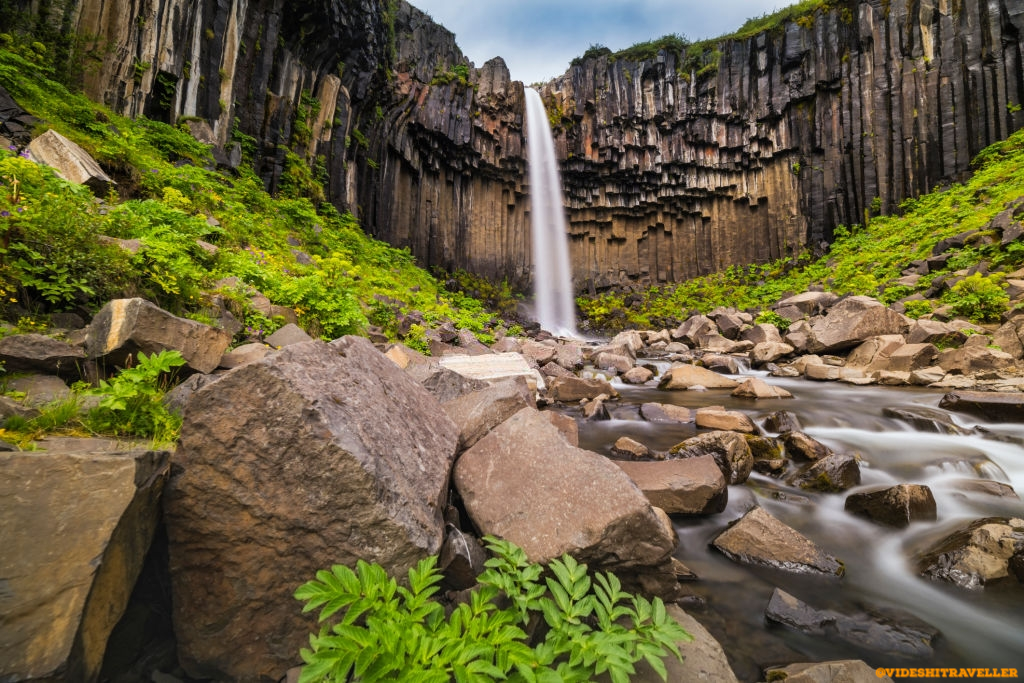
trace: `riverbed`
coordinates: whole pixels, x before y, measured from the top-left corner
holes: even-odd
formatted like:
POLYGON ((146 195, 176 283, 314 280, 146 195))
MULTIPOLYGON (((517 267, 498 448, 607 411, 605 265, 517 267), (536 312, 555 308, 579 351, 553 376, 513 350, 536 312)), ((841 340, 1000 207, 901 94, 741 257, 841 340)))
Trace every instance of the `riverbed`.
POLYGON ((859 454, 863 483, 841 494, 805 491, 755 471, 744 485, 729 487, 729 504, 723 513, 701 518, 673 517, 681 543, 675 555, 700 577, 685 587, 695 595, 687 608, 723 645, 740 680, 757 681, 764 666, 801 661, 860 658, 874 667, 911 666, 960 667, 1017 667, 1024 675, 1024 587, 1014 581, 969 591, 916 575, 914 554, 973 520, 989 516, 1024 517, 1024 501, 1019 497, 1001 497, 965 489, 964 480, 988 479, 1010 484, 1019 493, 1024 491, 1024 424, 990 424, 937 408, 942 390, 864 386, 769 377, 764 373, 747 371, 791 392, 794 399, 733 399, 727 391, 661 391, 655 385, 633 386, 611 379, 621 398, 607 403, 612 420, 580 422, 580 446, 610 456, 613 442, 626 435, 659 452, 698 433, 693 424, 667 425, 647 423, 639 415, 640 404, 653 401, 695 408, 717 404, 749 414, 760 426, 766 415, 781 409, 795 414, 806 433, 839 452, 859 454), (893 619, 918 619, 941 631, 931 655, 913 658, 867 651, 834 638, 808 635, 765 622, 764 611, 776 586, 816 608, 855 614, 893 610, 907 614, 893 619), (847 571, 842 579, 817 578, 736 564, 710 547, 709 542, 753 506, 758 504, 844 562, 847 571), (858 491, 901 483, 929 485, 937 504, 937 521, 912 523, 907 529, 889 529, 844 512, 845 497, 858 491), (883 414, 883 409, 903 407, 939 410, 971 435, 951 435, 921 431, 903 421, 883 414))

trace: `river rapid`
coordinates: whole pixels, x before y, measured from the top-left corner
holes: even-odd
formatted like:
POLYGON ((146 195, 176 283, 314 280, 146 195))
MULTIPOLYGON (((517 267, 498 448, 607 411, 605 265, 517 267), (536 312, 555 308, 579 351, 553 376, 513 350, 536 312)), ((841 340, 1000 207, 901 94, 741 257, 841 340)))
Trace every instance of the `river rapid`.
MULTIPOLYGON (((662 391, 651 385, 631 386, 609 377, 621 398, 607 403, 612 419, 605 421, 580 421, 580 447, 611 456, 611 446, 620 436, 628 436, 660 452, 698 433, 693 424, 670 426, 645 422, 639 415, 640 404, 653 401, 695 408, 717 404, 749 414, 759 426, 769 413, 783 409, 796 415, 805 432, 838 452, 860 454, 862 485, 841 493, 805 491, 755 471, 744 485, 729 487, 729 504, 723 513, 699 518, 673 517, 681 543, 675 555, 700 577, 684 586, 696 596, 687 608, 722 643, 740 680, 759 681, 762 667, 800 661, 861 658, 873 667, 1015 667, 1024 675, 1024 587, 1012 580, 970 591, 916 575, 914 554, 973 520, 989 516, 1024 517, 1024 502, 1018 497, 1001 497, 964 489, 963 480, 986 479, 1008 483, 1019 493, 1024 491, 1024 424, 987 424, 967 416, 941 411, 959 426, 977 431, 973 435, 957 436, 919 431, 904 421, 883 415, 884 408, 937 408, 942 390, 851 385, 769 377, 761 372, 749 372, 793 393, 794 399, 748 400, 731 398, 729 391, 662 391), (894 610, 905 612, 941 631, 932 655, 915 659, 867 651, 834 638, 806 636, 792 629, 767 623, 763 613, 776 586, 817 608, 856 614, 894 610), (759 505, 845 563, 846 573, 842 579, 817 578, 736 564, 709 546, 710 541, 753 506, 759 505), (937 521, 912 523, 907 529, 890 529, 849 514, 842 509, 847 496, 860 490, 902 483, 929 485, 937 504, 937 521)), ((668 363, 654 363, 663 372, 668 363)))

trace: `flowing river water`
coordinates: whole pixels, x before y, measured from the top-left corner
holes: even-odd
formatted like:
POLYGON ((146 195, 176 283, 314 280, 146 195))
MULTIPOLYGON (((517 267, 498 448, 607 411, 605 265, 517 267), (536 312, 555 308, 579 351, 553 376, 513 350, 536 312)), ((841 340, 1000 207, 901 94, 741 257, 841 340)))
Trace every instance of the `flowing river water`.
POLYGON ((751 372, 793 393, 794 399, 748 400, 731 398, 728 391, 663 391, 651 386, 633 386, 611 380, 622 398, 607 404, 613 419, 580 423, 580 446, 609 456, 615 439, 627 435, 661 452, 697 433, 693 424, 673 426, 645 422, 639 415, 640 404, 651 401, 695 408, 714 404, 748 413, 759 425, 770 412, 786 409, 797 416, 805 432, 839 452, 861 455, 862 485, 841 493, 819 493, 788 486, 784 481, 754 472, 746 484, 729 488, 729 503, 724 513, 698 518, 674 517, 681 543, 675 555, 701 578, 685 585, 705 603, 687 607, 723 645, 740 680, 758 681, 762 666, 802 661, 861 658, 874 667, 1015 667, 1024 676, 1024 588, 1012 581, 969 591, 916 575, 914 554, 975 519, 991 516, 1024 517, 1024 502, 1018 497, 1001 497, 964 489, 963 480, 988 479, 1011 484, 1018 493, 1024 491, 1024 424, 985 424, 973 418, 941 411, 963 428, 980 428, 975 435, 957 436, 919 431, 907 423, 883 414, 884 408, 936 408, 943 393, 937 390, 848 385, 766 377, 763 373, 751 372), (814 637, 765 622, 764 611, 776 586, 817 608, 850 613, 897 610, 913 615, 942 632, 930 657, 909 658, 863 650, 830 637, 814 637), (709 542, 756 503, 845 563, 846 573, 842 579, 817 578, 736 564, 710 547, 709 542), (848 514, 843 509, 846 496, 859 490, 900 483, 925 484, 931 488, 937 504, 937 521, 914 523, 904 530, 891 529, 848 514))

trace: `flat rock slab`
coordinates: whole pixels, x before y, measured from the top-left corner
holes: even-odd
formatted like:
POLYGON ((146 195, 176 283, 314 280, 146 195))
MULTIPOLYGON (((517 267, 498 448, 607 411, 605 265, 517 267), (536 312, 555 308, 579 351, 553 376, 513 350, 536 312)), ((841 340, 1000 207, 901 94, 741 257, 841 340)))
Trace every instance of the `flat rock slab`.
POLYGON ((617 392, 608 382, 602 379, 588 379, 576 377, 557 377, 551 379, 549 383, 548 397, 556 401, 567 403, 576 403, 584 399, 591 400, 603 395, 607 397, 617 396, 617 392))
POLYGON ((762 508, 756 506, 712 541, 713 546, 732 560, 745 564, 763 566, 796 573, 842 576, 845 568, 837 559, 825 552, 810 540, 792 528, 775 518, 762 508))
POLYGON ((942 408, 951 411, 970 414, 994 422, 1015 422, 1024 421, 1024 392, 1005 393, 999 392, 956 391, 945 394, 938 405, 942 408))
POLYGON ((29 149, 34 159, 55 169, 62 177, 70 182, 88 186, 98 196, 103 196, 111 184, 116 184, 87 152, 77 144, 51 129, 34 139, 29 145, 29 149))
POLYGON ((705 368, 693 365, 685 364, 674 366, 665 372, 659 384, 659 388, 669 390, 685 390, 695 386, 701 386, 708 389, 732 389, 740 385, 737 381, 705 368))
POLYGON ((541 390, 545 388, 544 380, 537 371, 533 369, 522 354, 512 352, 504 353, 480 355, 446 355, 439 359, 440 366, 472 379, 489 381, 524 376, 533 390, 541 390))
POLYGON ((812 636, 844 641, 865 650, 884 655, 920 658, 934 655, 932 644, 939 634, 938 630, 909 613, 896 610, 866 610, 851 614, 830 610, 815 608, 777 587, 773 593, 765 613, 767 621, 785 625, 812 636))
POLYGON ((23 334, 0 337, 0 358, 7 372, 41 372, 66 376, 79 376, 81 365, 86 357, 83 349, 41 334, 23 334))
POLYGON ((76 439, 51 439, 39 444, 45 451, 0 453, 0 615, 0 681, 36 679, 89 682, 98 676, 109 634, 122 614, 142 566, 158 520, 160 495, 168 474, 169 452, 129 448, 106 440, 76 439))
POLYGON ((198 389, 185 406, 181 438, 165 500, 174 606, 173 615, 179 661, 191 677, 224 680, 277 680, 293 663, 316 623, 297 608, 293 590, 333 563, 354 566, 358 559, 379 563, 392 575, 402 575, 419 560, 440 550, 443 538, 442 511, 447 499, 450 469, 456 453, 458 431, 435 398, 363 337, 344 337, 329 344, 319 341, 292 344, 265 358, 227 372, 217 381, 198 389))
POLYGON ((691 410, 685 407, 671 404, 664 404, 653 402, 649 402, 641 405, 640 414, 646 421, 661 424, 680 424, 693 422, 694 418, 691 410))
POLYGON ((504 422, 459 457, 454 469, 454 483, 480 533, 500 536, 522 547, 532 561, 545 562, 566 553, 604 569, 652 567, 666 562, 677 541, 675 534, 666 529, 646 498, 620 468, 604 456, 571 446, 543 413, 527 407, 504 422))
POLYGON ((670 514, 700 515, 718 513, 724 510, 728 496, 726 480, 712 455, 653 462, 637 462, 621 461, 615 462, 642 491, 652 504, 670 514))

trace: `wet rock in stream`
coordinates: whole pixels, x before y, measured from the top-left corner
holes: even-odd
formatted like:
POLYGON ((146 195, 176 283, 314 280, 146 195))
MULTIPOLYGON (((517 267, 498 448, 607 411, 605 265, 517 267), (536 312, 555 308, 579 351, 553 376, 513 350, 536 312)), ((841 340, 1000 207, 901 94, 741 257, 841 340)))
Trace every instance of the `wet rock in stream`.
POLYGON ((775 588, 764 615, 769 622, 787 626, 809 635, 828 638, 836 638, 873 653, 920 658, 932 656, 933 652, 932 644, 939 635, 938 630, 911 614, 896 610, 869 609, 853 614, 846 614, 832 610, 815 608, 783 590, 775 588))
POLYGON ((797 531, 775 518, 762 508, 756 506, 712 541, 712 546, 734 561, 744 564, 763 566, 797 573, 842 576, 845 570, 843 564, 797 531))
POLYGON ((935 580, 946 581, 965 589, 978 589, 993 582, 1005 579, 1015 579, 1019 582, 1024 582, 1024 519, 991 517, 976 520, 945 538, 918 556, 917 563, 919 574, 935 580))

